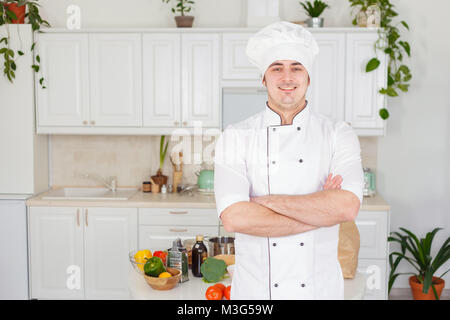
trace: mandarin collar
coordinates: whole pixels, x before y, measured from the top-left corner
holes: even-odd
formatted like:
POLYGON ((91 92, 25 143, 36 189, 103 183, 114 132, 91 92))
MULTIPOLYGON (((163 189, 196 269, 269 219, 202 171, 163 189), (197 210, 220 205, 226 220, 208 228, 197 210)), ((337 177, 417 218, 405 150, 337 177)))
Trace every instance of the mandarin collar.
MULTIPOLYGON (((282 120, 280 115, 272 109, 269 107, 268 102, 266 102, 265 117, 265 125, 269 127, 274 126, 281 126, 281 124, 282 120)), ((292 125, 298 126, 305 125, 307 122, 309 118, 310 114, 310 108, 308 101, 306 101, 306 106, 303 108, 304 109, 295 115, 293 120, 292 125)), ((291 126, 289 125, 283 125, 286 126, 291 126)))

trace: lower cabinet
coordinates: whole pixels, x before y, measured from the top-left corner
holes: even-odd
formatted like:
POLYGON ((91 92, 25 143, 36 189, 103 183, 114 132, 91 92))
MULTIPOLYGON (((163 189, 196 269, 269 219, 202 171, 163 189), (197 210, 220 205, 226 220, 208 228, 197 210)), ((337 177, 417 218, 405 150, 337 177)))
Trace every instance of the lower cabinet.
POLYGON ((31 298, 36 299, 120 299, 129 297, 127 282, 129 268, 128 253, 137 247, 137 208, 60 207, 29 207, 29 235, 31 298))
POLYGON ((219 223, 216 209, 172 208, 139 208, 139 249, 148 249, 152 251, 159 250, 165 250, 172 247, 172 243, 176 238, 180 238, 181 240, 194 239, 196 235, 211 236, 219 236, 219 223))

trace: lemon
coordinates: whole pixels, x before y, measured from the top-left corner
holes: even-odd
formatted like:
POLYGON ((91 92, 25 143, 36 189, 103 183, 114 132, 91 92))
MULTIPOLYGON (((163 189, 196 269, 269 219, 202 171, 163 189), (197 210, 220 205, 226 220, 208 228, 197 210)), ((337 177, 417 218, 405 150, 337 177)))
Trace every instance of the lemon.
POLYGON ((172 276, 169 272, 163 272, 157 277, 162 278, 168 278, 172 276))
POLYGON ((152 254, 150 250, 146 249, 142 250, 139 250, 134 256, 135 262, 136 262, 139 269, 143 271, 144 271, 144 264, 148 261, 145 259, 148 259, 152 257, 152 254))

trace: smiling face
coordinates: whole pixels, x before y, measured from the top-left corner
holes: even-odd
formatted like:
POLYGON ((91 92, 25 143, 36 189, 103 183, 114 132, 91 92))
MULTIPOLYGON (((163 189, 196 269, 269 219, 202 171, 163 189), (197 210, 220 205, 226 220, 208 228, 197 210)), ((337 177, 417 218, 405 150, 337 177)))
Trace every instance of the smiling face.
POLYGON ((299 62, 292 60, 277 60, 269 66, 264 76, 263 83, 267 88, 268 94, 268 102, 270 106, 282 112, 290 112, 305 104, 307 89, 310 83, 309 75, 304 66, 299 62))

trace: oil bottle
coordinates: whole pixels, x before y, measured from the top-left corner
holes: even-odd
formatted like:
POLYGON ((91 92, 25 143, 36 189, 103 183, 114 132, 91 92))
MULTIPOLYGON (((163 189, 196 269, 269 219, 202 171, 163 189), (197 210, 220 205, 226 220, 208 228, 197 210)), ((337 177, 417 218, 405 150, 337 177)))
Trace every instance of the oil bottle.
POLYGON ((201 269, 201 265, 207 257, 207 249, 203 242, 203 236, 201 235, 197 235, 196 238, 196 242, 192 248, 192 270, 193 276, 198 277, 202 277, 201 269))

